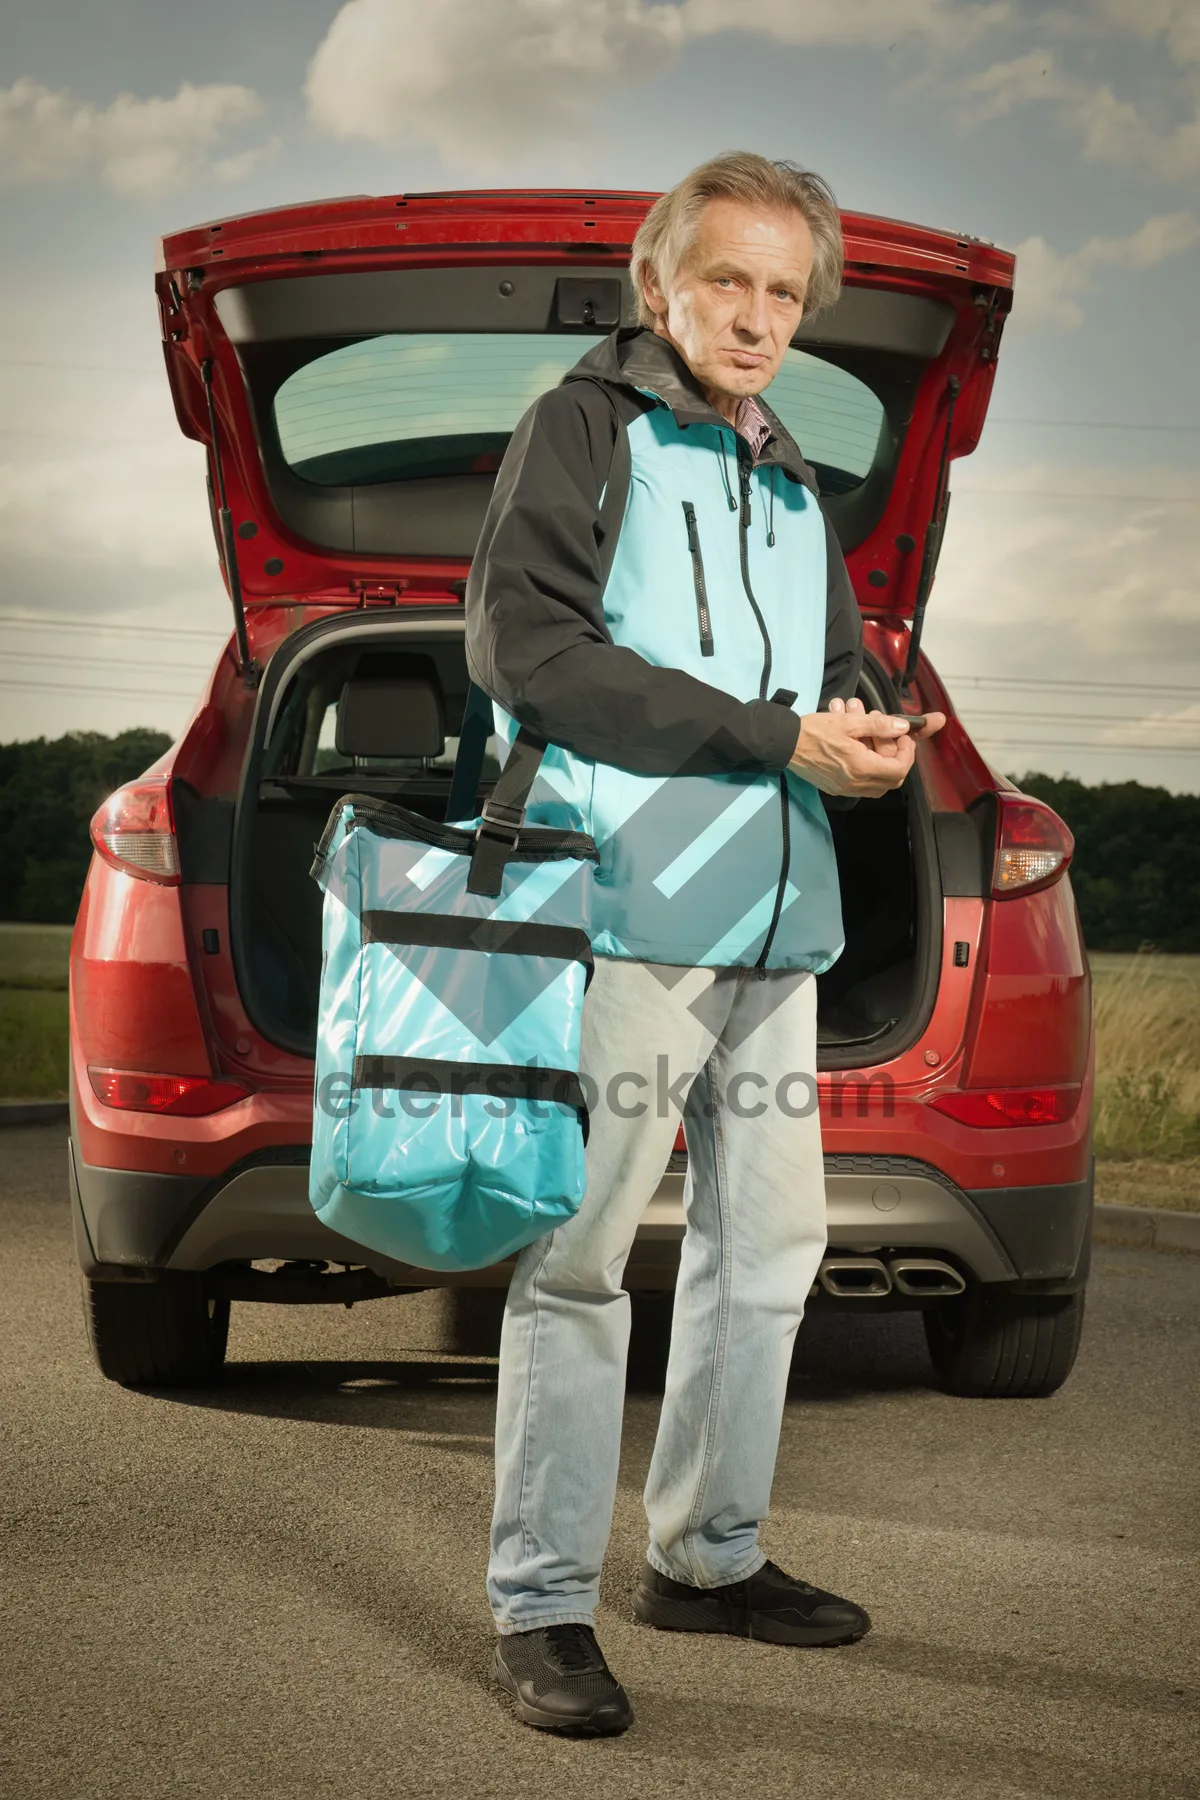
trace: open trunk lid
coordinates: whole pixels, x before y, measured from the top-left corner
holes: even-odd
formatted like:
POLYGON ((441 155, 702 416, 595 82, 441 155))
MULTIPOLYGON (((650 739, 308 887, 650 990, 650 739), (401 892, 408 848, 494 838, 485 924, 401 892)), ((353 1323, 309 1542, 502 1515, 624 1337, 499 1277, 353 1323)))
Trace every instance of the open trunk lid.
MULTIPOLYGON (((654 195, 509 190, 341 199, 221 221, 164 237, 159 246, 157 285, 168 374, 182 431, 207 445, 218 542, 236 610, 306 598, 345 602, 458 600, 503 448, 520 414, 600 337, 633 317, 627 267, 632 239, 654 195)), ((845 214, 846 284, 838 306, 802 328, 768 397, 816 468, 864 612, 901 618, 920 614, 940 545, 949 462, 975 448, 985 418, 1003 321, 1011 304, 1014 257, 978 240, 866 215, 845 214)))

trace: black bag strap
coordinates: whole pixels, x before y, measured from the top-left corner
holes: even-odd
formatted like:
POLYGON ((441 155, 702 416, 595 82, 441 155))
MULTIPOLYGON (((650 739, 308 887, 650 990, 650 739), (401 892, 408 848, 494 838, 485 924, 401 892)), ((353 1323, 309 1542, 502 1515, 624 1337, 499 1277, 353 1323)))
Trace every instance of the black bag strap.
POLYGON ((523 725, 513 742, 507 759, 491 793, 483 805, 467 885, 468 893, 495 897, 500 894, 507 860, 516 848, 524 822, 525 808, 546 748, 545 740, 523 725))
POLYGON ((580 928, 525 921, 487 919, 458 915, 442 915, 400 911, 366 910, 361 917, 361 940, 364 945, 376 943, 401 948, 443 948, 576 962, 585 968, 585 985, 590 983, 594 966, 592 949, 587 933, 580 928))
POLYGON ((531 1065, 457 1062, 431 1059, 361 1054, 354 1059, 351 1080, 352 1090, 379 1089, 413 1092, 430 1096, 459 1095, 480 1095, 504 1101, 523 1099, 542 1101, 573 1109, 578 1117, 585 1146, 589 1135, 589 1110, 580 1079, 576 1071, 531 1065))
MULTIPOLYGON (((489 799, 484 803, 467 885, 469 893, 494 897, 500 894, 506 861, 515 848, 524 819, 524 811, 545 750, 546 740, 522 725, 489 799)), ((611 403, 616 424, 612 457, 598 513, 601 587, 607 584, 626 507, 631 477, 631 452, 626 421, 616 397, 605 383, 595 382, 611 403)), ((472 811, 492 722, 492 700, 472 682, 467 695, 447 815, 451 819, 472 811)))
POLYGON ((446 812, 447 822, 471 818, 475 815, 477 795, 488 738, 493 730, 493 714, 492 701, 473 681, 468 687, 446 812))

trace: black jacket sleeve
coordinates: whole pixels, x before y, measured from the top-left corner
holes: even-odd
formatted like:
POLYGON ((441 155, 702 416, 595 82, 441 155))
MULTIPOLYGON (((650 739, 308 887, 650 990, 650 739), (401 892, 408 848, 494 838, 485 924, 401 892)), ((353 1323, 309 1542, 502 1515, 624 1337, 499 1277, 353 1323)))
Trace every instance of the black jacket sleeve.
POLYGON ((596 383, 573 382, 544 394, 519 423, 502 463, 468 581, 466 600, 466 650, 471 679, 524 725, 577 754, 645 775, 706 774, 738 769, 783 770, 795 748, 798 720, 791 710, 764 700, 743 702, 679 670, 654 666, 628 648, 613 645, 602 614, 603 564, 598 510, 617 428, 612 403, 596 383))

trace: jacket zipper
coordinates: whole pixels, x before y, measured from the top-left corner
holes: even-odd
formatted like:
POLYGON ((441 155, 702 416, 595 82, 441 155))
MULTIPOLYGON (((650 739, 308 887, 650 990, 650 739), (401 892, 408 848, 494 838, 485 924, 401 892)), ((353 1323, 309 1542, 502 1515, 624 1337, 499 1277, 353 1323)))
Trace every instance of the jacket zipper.
POLYGON ((705 657, 714 656, 714 644, 704 570, 695 510, 693 503, 685 500, 682 504, 687 534, 688 547, 692 562, 701 654, 705 657))
MULTIPOLYGON (((767 699, 772 667, 772 647, 768 629, 751 587, 748 560, 748 534, 751 521, 750 470, 742 440, 738 437, 737 450, 740 500, 739 521, 739 555, 743 584, 763 640, 764 659, 760 685, 760 699, 767 699)), ((765 979, 767 958, 775 936, 782 910, 790 863, 790 816, 786 773, 781 772, 779 779, 781 811, 782 851, 780 872, 772 915, 760 954, 754 966, 758 979, 765 979)))

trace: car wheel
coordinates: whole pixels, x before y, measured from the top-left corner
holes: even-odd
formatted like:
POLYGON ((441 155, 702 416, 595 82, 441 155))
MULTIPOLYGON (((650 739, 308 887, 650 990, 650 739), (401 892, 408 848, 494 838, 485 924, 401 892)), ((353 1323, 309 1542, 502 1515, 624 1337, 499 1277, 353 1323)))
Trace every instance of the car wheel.
POLYGON ((208 1295, 202 1273, 168 1272, 149 1282, 84 1280, 84 1309, 89 1341, 96 1364, 107 1378, 126 1386, 187 1386, 209 1383, 218 1375, 225 1357, 231 1303, 208 1295))
POLYGON ((925 1333, 938 1384, 949 1394, 976 1397, 1042 1397, 1053 1393, 1064 1383, 1074 1364, 1081 1335, 1084 1311, 1084 1290, 1068 1296, 1027 1296, 975 1287, 961 1297, 924 1310, 925 1333))

